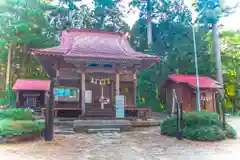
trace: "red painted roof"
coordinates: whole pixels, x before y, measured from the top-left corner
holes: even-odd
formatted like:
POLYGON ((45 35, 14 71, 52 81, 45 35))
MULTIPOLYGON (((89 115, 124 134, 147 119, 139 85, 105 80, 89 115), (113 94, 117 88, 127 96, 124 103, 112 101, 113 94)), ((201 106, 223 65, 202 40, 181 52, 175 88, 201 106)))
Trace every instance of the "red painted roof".
POLYGON ((158 56, 153 56, 134 51, 129 44, 127 38, 126 34, 113 32, 105 32, 97 30, 87 29, 70 29, 62 32, 60 46, 52 48, 40 49, 33 49, 33 54, 47 55, 58 56, 63 56, 83 58, 92 58, 113 59, 136 60, 152 60, 158 62, 161 60, 158 56))
MULTIPOLYGON (((175 81, 177 83, 185 83, 195 88, 196 88, 196 76, 194 75, 187 75, 177 74, 173 74, 168 76, 169 79, 175 81)), ((199 87, 202 88, 222 88, 218 81, 215 80, 211 78, 204 76, 199 76, 199 87)))
POLYGON ((15 83, 13 87, 13 90, 33 90, 44 91, 48 91, 50 88, 50 80, 41 80, 25 79, 18 79, 15 83))

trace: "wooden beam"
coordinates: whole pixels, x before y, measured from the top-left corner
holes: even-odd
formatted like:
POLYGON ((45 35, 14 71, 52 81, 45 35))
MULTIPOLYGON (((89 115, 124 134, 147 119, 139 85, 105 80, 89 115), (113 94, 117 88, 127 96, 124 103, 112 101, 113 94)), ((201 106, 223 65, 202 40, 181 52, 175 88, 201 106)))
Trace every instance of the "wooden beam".
POLYGON ((120 74, 118 73, 116 73, 116 83, 115 81, 116 85, 116 95, 120 95, 120 74))
POLYGON ((137 85, 137 74, 135 73, 133 73, 133 104, 136 105, 136 98, 137 94, 135 93, 137 93, 136 89, 137 85))
POLYGON ((85 90, 86 86, 85 85, 86 77, 85 72, 82 72, 81 75, 81 103, 82 115, 84 116, 86 111, 85 104, 85 90))
POLYGON ((54 121, 53 102, 53 80, 51 77, 51 82, 49 94, 48 98, 48 102, 46 108, 45 125, 44 137, 45 141, 52 141, 53 139, 53 125, 54 121))
POLYGON ((113 104, 115 102, 114 91, 114 81, 112 79, 111 84, 111 103, 113 104))

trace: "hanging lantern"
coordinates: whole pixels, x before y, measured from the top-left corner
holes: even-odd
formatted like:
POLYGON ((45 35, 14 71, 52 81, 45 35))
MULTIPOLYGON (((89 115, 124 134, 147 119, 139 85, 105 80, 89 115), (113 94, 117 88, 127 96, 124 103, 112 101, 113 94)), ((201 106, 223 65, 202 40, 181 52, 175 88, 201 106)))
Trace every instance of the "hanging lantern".
POLYGON ((108 78, 108 84, 110 84, 110 78, 108 78))

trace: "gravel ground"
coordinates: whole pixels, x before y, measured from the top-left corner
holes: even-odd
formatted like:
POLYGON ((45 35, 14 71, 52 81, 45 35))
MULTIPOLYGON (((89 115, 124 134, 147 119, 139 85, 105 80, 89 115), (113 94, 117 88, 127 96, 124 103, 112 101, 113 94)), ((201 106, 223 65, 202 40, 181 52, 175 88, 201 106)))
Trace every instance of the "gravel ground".
MULTIPOLYGON (((50 160, 48 159, 57 160, 130 160, 202 160, 220 160, 228 158, 232 160, 239 159, 240 155, 239 151, 240 145, 240 137, 236 140, 227 140, 219 142, 195 142, 187 140, 181 141, 161 135, 158 127, 153 127, 151 128, 139 128, 132 131, 118 134, 112 137, 105 137, 97 134, 89 135, 85 134, 63 135, 56 135, 54 141, 51 143, 47 143, 42 140, 18 144, 4 145, 0 145, 0 160, 6 160, 10 159, 13 160, 50 160)), ((229 121, 237 130, 240 135, 240 118, 230 118, 229 121)))

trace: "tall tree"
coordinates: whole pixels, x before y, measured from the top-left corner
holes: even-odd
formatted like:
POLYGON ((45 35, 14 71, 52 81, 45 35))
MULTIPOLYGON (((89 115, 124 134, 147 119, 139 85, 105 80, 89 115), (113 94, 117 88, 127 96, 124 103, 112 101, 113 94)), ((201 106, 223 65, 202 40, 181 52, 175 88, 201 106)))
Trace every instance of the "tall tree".
POLYGON ((234 112, 238 111, 240 108, 240 71, 239 67, 240 63, 240 50, 239 52, 240 46, 240 32, 238 31, 225 31, 220 34, 221 39, 221 51, 223 70, 224 74, 225 88, 225 95, 226 99, 225 103, 226 109, 227 109, 231 108, 234 112))
MULTIPOLYGON (((161 63, 158 65, 156 65, 149 70, 141 74, 139 78, 140 78, 138 88, 141 97, 144 97, 146 103, 150 106, 154 106, 159 108, 159 98, 155 98, 158 93, 157 89, 164 84, 166 79, 168 75, 174 73, 191 74, 195 74, 194 55, 193 45, 192 28, 188 24, 188 22, 191 22, 191 14, 187 7, 182 5, 175 1, 153 0, 153 10, 152 14, 154 23, 152 27, 153 31, 153 38, 152 49, 154 54, 161 57, 161 63)), ((198 54, 199 70, 200 74, 203 74, 211 76, 214 71, 214 67, 209 67, 212 66, 212 62, 209 62, 209 46, 205 36, 208 30, 207 28, 199 28, 196 34, 196 41, 198 54)), ((140 18, 135 24, 132 29, 131 34, 131 39, 130 41, 132 45, 136 50, 144 52, 148 48, 147 41, 147 31, 146 6, 141 5, 139 5, 140 10, 141 8, 140 18)))

